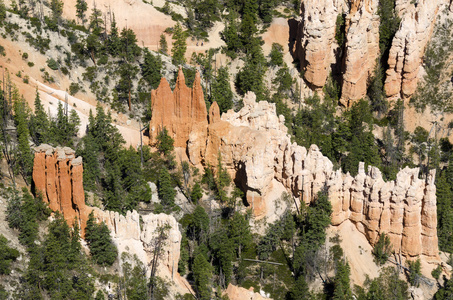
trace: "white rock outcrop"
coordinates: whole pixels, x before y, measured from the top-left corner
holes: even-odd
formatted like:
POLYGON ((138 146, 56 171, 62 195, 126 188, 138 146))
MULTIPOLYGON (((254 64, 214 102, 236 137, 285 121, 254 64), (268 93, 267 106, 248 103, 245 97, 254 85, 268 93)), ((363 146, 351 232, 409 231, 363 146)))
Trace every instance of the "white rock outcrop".
MULTIPOLYGON (((291 142, 285 126, 283 116, 277 117, 275 105, 264 101, 256 102, 254 93, 248 93, 244 100, 244 106, 239 112, 229 111, 222 115, 221 119, 214 118, 208 127, 206 140, 200 140, 198 134, 192 134, 189 139, 188 148, 189 158, 193 161, 215 166, 220 152, 223 164, 237 181, 241 183, 248 203, 257 219, 266 217, 268 222, 276 220, 283 211, 276 208, 282 192, 287 191, 293 196, 294 203, 284 204, 298 206, 302 202, 309 203, 315 199, 318 192, 326 188, 333 207, 332 224, 337 226, 346 220, 351 220, 372 245, 376 242, 380 233, 385 232, 390 236, 394 249, 408 256, 424 255, 438 259, 437 238, 436 200, 434 180, 435 173, 431 172, 427 179, 419 179, 419 170, 406 168, 399 172, 395 181, 385 182, 378 168, 369 167, 366 173, 364 163, 360 164, 358 174, 354 177, 348 174, 342 174, 340 170, 334 170, 332 162, 322 154, 315 144, 308 149, 291 142)), ((213 107, 208 115, 216 115, 213 107)))

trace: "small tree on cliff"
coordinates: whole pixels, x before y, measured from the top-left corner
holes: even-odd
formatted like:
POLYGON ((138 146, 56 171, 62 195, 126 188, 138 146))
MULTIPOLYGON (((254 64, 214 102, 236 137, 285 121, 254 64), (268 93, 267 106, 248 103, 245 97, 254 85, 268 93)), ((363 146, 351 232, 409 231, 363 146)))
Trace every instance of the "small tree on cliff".
POLYGON ((158 226, 155 230, 155 237, 150 246, 153 250, 153 257, 150 263, 151 265, 151 270, 149 288, 149 296, 151 300, 154 300, 155 298, 156 277, 157 267, 162 256, 166 242, 168 238, 169 231, 172 227, 168 224, 164 224, 166 225, 158 226))
POLYGON ((158 134, 156 138, 157 140, 157 147, 159 151, 160 152, 166 156, 174 149, 174 140, 168 135, 168 131, 164 126, 161 131, 158 134))
POLYGON ((377 264, 381 265, 385 264, 392 251, 392 247, 389 236, 384 233, 382 233, 379 238, 378 242, 376 244, 373 249, 373 254, 375 257, 374 259, 377 264))

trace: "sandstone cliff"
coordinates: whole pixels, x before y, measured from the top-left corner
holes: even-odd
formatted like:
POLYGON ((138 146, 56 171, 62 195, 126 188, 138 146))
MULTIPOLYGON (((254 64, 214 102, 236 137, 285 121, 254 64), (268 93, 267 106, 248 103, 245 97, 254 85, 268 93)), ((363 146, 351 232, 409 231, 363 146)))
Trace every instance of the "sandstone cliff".
POLYGON ((366 1, 357 1, 353 4, 349 13, 346 17, 346 34, 345 57, 343 76, 342 95, 340 102, 347 107, 351 106, 352 102, 365 96, 367 91, 367 85, 370 77, 372 76, 376 61, 379 56, 379 17, 377 14, 379 0, 368 0, 366 1))
POLYGON ((415 92, 419 78, 419 69, 428 43, 431 37, 441 0, 421 0, 417 1, 403 0, 398 0, 396 6, 397 12, 401 19, 401 24, 392 42, 388 61, 389 67, 385 84, 385 89, 388 97, 396 99, 400 98, 405 99, 409 98, 415 92))
POLYGON ((198 131, 203 130, 207 125, 206 106, 201 85, 201 81, 199 73, 197 72, 192 89, 188 88, 185 83, 184 74, 180 68, 178 75, 175 88, 173 93, 165 77, 162 79, 157 89, 151 92, 151 103, 153 115, 150 125, 150 144, 155 145, 157 134, 165 127, 170 135, 174 140, 174 147, 186 147, 189 135, 193 130, 198 131))
POLYGON ((332 0, 303 0, 301 3, 301 19, 298 24, 296 43, 296 47, 294 53, 301 63, 301 67, 304 71, 304 77, 313 87, 318 88, 323 87, 330 72, 330 65, 335 62, 335 58, 333 54, 332 47, 335 37, 335 28, 338 11, 332 0))
POLYGON ((153 247, 156 236, 156 228, 160 226, 169 225, 168 238, 165 244, 163 254, 159 262, 158 274, 176 283, 175 287, 183 294, 189 292, 186 288, 190 286, 177 272, 180 253, 180 245, 182 236, 179 230, 178 223, 174 217, 163 213, 156 215, 155 214, 139 215, 137 211, 128 211, 125 216, 117 212, 107 211, 103 211, 97 208, 93 208, 96 219, 100 222, 104 221, 109 228, 114 242, 118 246, 119 253, 126 252, 132 255, 136 255, 143 262, 145 266, 149 266, 153 256, 154 247, 153 247))
POLYGON ((288 207, 299 206, 301 201, 309 203, 315 199, 317 193, 324 187, 328 190, 329 198, 333 205, 332 224, 337 226, 346 220, 351 220, 366 237, 371 244, 376 243, 380 233, 387 232, 391 238, 394 249, 408 256, 426 255, 434 258, 438 258, 437 237, 436 200, 435 195, 434 172, 425 180, 418 178, 418 169, 404 169, 399 172, 395 181, 385 182, 378 168, 370 167, 365 173, 364 164, 360 164, 358 176, 353 177, 348 174, 342 174, 340 170, 334 171, 332 162, 313 145, 308 150, 291 142, 285 126, 283 116, 277 117, 275 105, 265 102, 256 102, 254 93, 248 93, 244 99, 244 106, 239 112, 227 111, 219 120, 217 108, 213 105, 210 111, 210 123, 207 130, 206 140, 200 139, 205 135, 192 132, 188 144, 189 159, 195 164, 208 164, 215 165, 219 152, 225 166, 245 191, 247 201, 257 219, 266 217, 268 222, 273 222, 288 207), (285 203, 281 201, 281 194, 288 190, 293 196, 294 203, 285 203))
MULTIPOLYGON (((293 51, 293 56, 300 61, 305 80, 313 89, 318 89, 324 86, 334 63, 341 67, 342 94, 340 101, 344 106, 349 107, 356 101, 366 96, 368 84, 373 74, 376 60, 379 56, 379 29, 380 19, 378 13, 379 0, 350 0, 346 1, 330 0, 317 1, 311 0, 301 0, 301 16, 295 23, 297 28, 292 37, 296 39, 293 51), (335 40, 336 20, 339 13, 346 16, 345 29, 346 41, 344 49, 340 49, 335 40)), ((386 73, 385 89, 388 97, 395 99, 401 98, 406 99, 414 94, 420 76, 419 71, 426 48, 431 36, 439 8, 443 5, 452 5, 446 0, 397 0, 395 8, 401 20, 401 24, 392 42, 386 73)))
POLYGON ((35 148, 35 154, 33 170, 33 181, 36 194, 41 194, 43 199, 53 211, 60 211, 69 225, 72 225, 75 219, 79 222, 79 226, 83 235, 85 226, 90 210, 85 204, 85 196, 83 186, 83 174, 82 157, 75 158, 75 151, 67 147, 62 148, 58 147, 54 148, 45 144, 43 144, 35 148))
POLYGON ((81 157, 74 158, 75 151, 69 148, 52 147, 45 144, 35 148, 35 155, 33 171, 33 181, 36 193, 41 193, 43 201, 47 202, 52 210, 61 212, 68 224, 72 226, 76 216, 83 236, 89 214, 93 211, 96 219, 100 222, 105 222, 111 233, 112 238, 120 253, 127 252, 133 255, 135 254, 147 267, 152 259, 153 249, 153 243, 156 236, 155 230, 158 226, 169 225, 168 238, 165 244, 163 254, 159 262, 165 267, 159 267, 158 275, 165 277, 175 283, 176 291, 182 294, 189 292, 188 288, 190 285, 177 273, 177 269, 180 253, 181 234, 176 219, 172 216, 161 214, 139 215, 137 211, 128 211, 125 216, 113 211, 103 211, 99 208, 86 206, 85 202, 83 184, 83 169, 81 157))

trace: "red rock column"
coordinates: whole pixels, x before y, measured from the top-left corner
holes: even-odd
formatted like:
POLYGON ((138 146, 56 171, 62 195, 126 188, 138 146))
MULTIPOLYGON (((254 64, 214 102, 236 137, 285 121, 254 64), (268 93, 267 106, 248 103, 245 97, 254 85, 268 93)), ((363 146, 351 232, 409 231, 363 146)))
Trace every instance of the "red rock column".
POLYGON ((35 189, 36 193, 40 193, 42 196, 43 201, 44 201, 49 204, 49 200, 47 199, 46 188, 46 156, 45 152, 41 152, 35 154, 33 169, 33 174, 32 176, 35 187, 35 189))
POLYGON ((49 202, 49 206, 52 211, 60 210, 57 188, 58 181, 57 180, 57 161, 55 153, 52 155, 46 155, 46 182, 47 186, 46 187, 47 197, 49 202))
POLYGON ((72 226, 76 214, 73 208, 72 203, 72 190, 70 168, 70 161, 66 159, 58 161, 59 188, 60 204, 61 210, 68 224, 72 226))

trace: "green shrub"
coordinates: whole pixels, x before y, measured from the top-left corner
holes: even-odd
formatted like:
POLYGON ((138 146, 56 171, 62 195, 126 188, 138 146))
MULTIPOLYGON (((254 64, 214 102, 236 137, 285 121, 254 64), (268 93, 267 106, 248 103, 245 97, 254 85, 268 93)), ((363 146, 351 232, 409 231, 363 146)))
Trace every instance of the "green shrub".
POLYGON ((22 55, 22 59, 27 60, 29 56, 27 52, 24 52, 22 55))
POLYGON ((56 61, 52 58, 51 58, 47 60, 47 65, 50 69, 54 70, 58 70, 59 69, 59 65, 57 61, 56 61))

